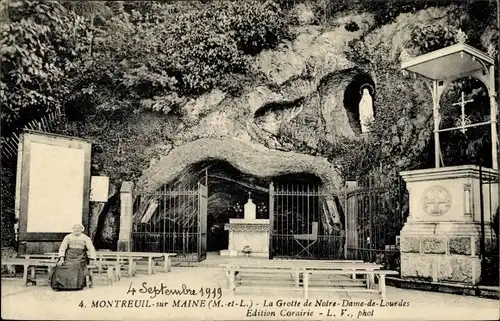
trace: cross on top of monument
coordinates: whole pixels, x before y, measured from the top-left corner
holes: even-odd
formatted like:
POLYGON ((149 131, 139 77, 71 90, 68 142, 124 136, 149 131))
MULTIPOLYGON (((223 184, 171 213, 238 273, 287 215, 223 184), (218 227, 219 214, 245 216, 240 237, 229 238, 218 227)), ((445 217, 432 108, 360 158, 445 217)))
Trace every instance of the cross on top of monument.
POLYGON ((466 43, 466 42, 468 38, 467 34, 460 29, 457 32, 456 36, 455 34, 455 41, 458 43, 462 43, 462 44, 466 43))
POLYGON ((461 117, 458 121, 458 124, 455 125, 460 128, 461 128, 462 133, 465 134, 467 124, 468 125, 470 125, 470 121, 467 116, 466 118, 465 111, 465 107, 467 103, 475 101, 473 99, 467 100, 465 100, 465 95, 463 91, 461 93, 461 99, 459 102, 452 104, 454 106, 459 105, 461 108, 461 117))

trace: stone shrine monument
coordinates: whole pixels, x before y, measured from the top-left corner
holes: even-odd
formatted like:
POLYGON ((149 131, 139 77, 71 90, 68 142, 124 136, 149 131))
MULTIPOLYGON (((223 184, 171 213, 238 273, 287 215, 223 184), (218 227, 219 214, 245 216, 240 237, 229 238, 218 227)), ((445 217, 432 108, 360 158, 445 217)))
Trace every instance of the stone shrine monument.
MULTIPOLYGON (((421 277, 443 282, 456 282, 476 284, 480 281, 481 271, 480 249, 481 227, 481 199, 480 194, 494 199, 482 201, 487 203, 491 202, 492 206, 484 206, 484 217, 488 218, 494 215, 490 212, 498 207, 498 184, 491 184, 491 193, 486 190, 490 188, 488 184, 481 184, 479 178, 480 170, 477 166, 466 165, 450 167, 418 170, 399 173, 406 182, 410 197, 410 214, 406 223, 401 231, 401 277, 421 277)), ((491 169, 482 169, 483 180, 493 180, 498 172, 491 169)), ((491 222, 485 222, 485 240, 492 240, 490 227, 491 222)), ((486 250, 493 244, 486 243, 486 250)))
POLYGON ((256 206, 253 202, 249 192, 249 198, 244 207, 244 219, 231 218, 229 223, 225 225, 225 229, 229 231, 229 245, 227 250, 220 250, 220 256, 246 256, 269 257, 269 238, 270 228, 269 219, 256 219, 256 206))
POLYGON ((462 38, 461 43, 422 55, 416 58, 402 57, 402 69, 413 73, 424 80, 431 91, 433 102, 435 157, 435 168, 410 171, 400 173, 406 182, 410 197, 410 207, 408 220, 401 231, 401 277, 406 278, 420 278, 442 282, 456 282, 468 284, 478 284, 481 278, 481 251, 487 251, 495 240, 490 228, 491 224, 489 220, 498 207, 498 176, 497 141, 494 66, 493 57, 465 44, 462 38), (454 81, 464 77, 474 77, 483 82, 487 89, 490 99, 490 121, 474 124, 462 123, 453 128, 440 128, 440 99, 446 88, 454 81), (442 167, 439 132, 464 129, 484 125, 491 126, 492 158, 492 168, 481 168, 471 165, 442 167), (489 241, 481 244, 481 240, 489 241))

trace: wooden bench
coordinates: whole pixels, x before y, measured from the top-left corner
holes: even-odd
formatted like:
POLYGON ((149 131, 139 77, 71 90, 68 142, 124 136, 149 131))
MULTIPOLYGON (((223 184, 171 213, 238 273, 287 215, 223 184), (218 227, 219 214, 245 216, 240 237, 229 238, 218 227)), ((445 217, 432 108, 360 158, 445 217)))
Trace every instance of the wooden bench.
POLYGON ((122 266, 121 262, 114 260, 103 260, 98 258, 95 263, 96 268, 96 272, 100 274, 104 271, 106 271, 109 283, 115 282, 120 280, 121 278, 121 266, 122 266))
POLYGON ((50 254, 31 254, 21 255, 22 258, 29 259, 35 259, 50 260, 54 260, 58 259, 58 254, 56 253, 52 253, 50 254))
MULTIPOLYGON (((101 273, 105 270, 111 270, 115 281, 121 279, 121 268, 127 264, 128 264, 128 275, 132 277, 135 273, 134 268, 134 260, 142 259, 142 257, 133 257, 127 256, 127 257, 116 255, 117 252, 96 252, 96 262, 97 272, 101 273)), ((45 253, 48 255, 58 254, 56 253, 45 253)))
MULTIPOLYGON (((332 291, 380 292, 385 299, 385 275, 398 273, 393 271, 381 270, 381 265, 370 263, 364 263, 357 261, 353 262, 345 261, 319 261, 291 260, 286 262, 278 261, 258 261, 227 264, 225 267, 228 273, 228 287, 233 294, 237 285, 242 285, 237 279, 237 275, 243 273, 248 272, 253 275, 258 274, 277 275, 277 274, 294 276, 294 284, 297 289, 300 285, 301 278, 304 291, 304 297, 307 298, 309 290, 311 287, 310 280, 312 275, 318 275, 322 276, 329 275, 345 275, 351 277, 360 274, 366 276, 366 287, 360 288, 327 288, 332 291), (376 275, 379 280, 379 289, 373 291, 372 289, 376 275)), ((267 283, 259 285, 269 287, 267 283)), ((276 287, 280 289, 284 289, 284 287, 276 287)), ((272 282, 267 282, 270 286, 272 282)))
MULTIPOLYGON (((94 271, 99 274, 106 270, 108 279, 112 277, 113 281, 117 281, 121 279, 120 268, 120 264, 116 262, 106 262, 100 261, 100 262, 96 260, 96 264, 92 266, 94 271)), ((24 255, 22 256, 28 259, 32 258, 39 259, 48 259, 57 260, 59 256, 59 253, 51 252, 53 253, 37 254, 32 254, 24 255)), ((50 274, 50 269, 49 272, 50 274)))
MULTIPOLYGON (((252 267, 264 269, 272 269, 277 267, 280 269, 287 267, 293 267, 292 272, 295 276, 295 283, 298 287, 303 276, 299 271, 302 269, 321 270, 333 270, 331 269, 342 270, 349 269, 356 270, 359 268, 361 272, 367 269, 373 270, 382 268, 382 264, 366 263, 360 260, 267 260, 261 260, 259 261, 255 260, 255 261, 228 263, 225 264, 226 267, 237 266, 244 266, 248 268, 252 267)), ((352 273, 351 277, 354 281, 356 278, 356 274, 364 274, 362 273, 352 273)))
MULTIPOLYGON (((48 271, 49 279, 51 275, 53 268, 56 266, 57 262, 56 260, 52 260, 29 258, 31 259, 21 258, 12 258, 10 259, 2 260, 1 264, 9 266, 23 266, 23 282, 26 287, 30 283, 36 286, 36 274, 35 267, 47 267, 48 271)), ((94 265, 89 265, 89 281, 88 286, 92 288, 93 282, 93 274, 92 270, 98 267, 94 265)))
MULTIPOLYGON (((253 273, 271 274, 274 276, 277 274, 281 274, 286 276, 293 275, 300 271, 295 268, 291 267, 257 268, 259 267, 233 266, 228 268, 228 287, 231 294, 234 294, 235 289, 237 285, 242 286, 237 280, 237 274, 249 271, 253 273)), ((260 284, 256 287, 261 288, 264 286, 267 288, 274 288, 281 289, 284 287, 274 286, 273 282, 266 281, 266 284, 260 284)), ((251 286, 247 285, 244 287, 253 287, 251 286)))
MULTIPOLYGON (((124 252, 102 251, 97 251, 96 254, 98 262, 102 262, 102 264, 107 264, 106 261, 116 262, 115 269, 119 272, 124 262, 127 262, 128 268, 128 276, 134 276, 136 271, 136 262, 147 258, 147 271, 148 275, 152 275, 154 272, 154 267, 156 263, 155 259, 164 259, 164 271, 168 273, 171 269, 172 266, 171 257, 178 255, 175 253, 167 253, 145 252, 124 252)), ((57 255, 57 253, 46 253, 46 255, 57 255)), ((122 276, 118 272, 118 277, 122 276)))
MULTIPOLYGON (((125 255, 120 252, 107 252, 103 253, 99 253, 97 256, 99 262, 116 262, 117 266, 120 266, 120 275, 121 273, 121 266, 127 266, 127 275, 130 277, 135 276, 136 270, 136 265, 137 261, 143 260, 145 258, 141 255, 125 255)), ((153 273, 149 271, 153 268, 149 265, 153 263, 148 263, 148 276, 153 273)))
MULTIPOLYGON (((299 284, 301 273, 300 275, 299 270, 304 268, 323 269, 330 269, 334 268, 339 269, 345 269, 351 267, 355 269, 358 265, 364 268, 370 267, 373 269, 381 268, 381 265, 369 263, 365 263, 359 260, 350 261, 342 260, 270 260, 254 260, 256 261, 238 262, 229 263, 223 264, 227 267, 243 266, 246 268, 275 269, 274 268, 284 269, 288 267, 291 267, 296 280, 296 286, 300 285, 299 284)), ((353 274, 352 278, 355 279, 357 275, 353 274)))
MULTIPOLYGON (((57 262, 58 256, 57 254, 53 255, 55 254, 48 255, 50 254, 25 254, 27 255, 22 255, 19 257, 26 259, 31 259, 45 261, 53 261, 57 262)), ((54 266, 47 265, 49 266, 37 266, 40 267, 46 267, 48 271, 48 274, 51 275, 53 267, 54 266)), ((31 273, 35 273, 37 272, 33 272, 31 273)))
POLYGON ((310 288, 309 283, 310 276, 313 274, 343 275, 348 275, 354 273, 359 274, 363 274, 367 275, 367 283, 366 288, 329 288, 325 289, 321 288, 322 291, 337 292, 343 291, 348 292, 371 292, 380 293, 383 300, 387 300, 385 279, 386 275, 393 275, 399 272, 387 270, 367 269, 363 271, 359 269, 351 270, 325 270, 303 269, 304 276, 304 280, 303 284, 304 290, 304 298, 307 299, 310 288), (373 283, 368 280, 374 279, 374 277, 378 277, 378 289, 373 289, 373 283))
POLYGON ((351 277, 354 280, 356 280, 358 274, 365 275, 367 283, 374 283, 374 276, 371 274, 367 275, 362 271, 367 271, 380 270, 384 265, 373 263, 366 263, 362 261, 326 262, 316 261, 312 263, 301 263, 301 265, 304 269, 312 271, 331 270, 343 270, 350 269, 352 270, 351 277), (358 273, 359 270, 362 273, 358 273))
POLYGON ((164 259, 164 271, 167 273, 171 271, 171 257, 176 256, 176 253, 165 253, 143 252, 115 252, 99 251, 97 254, 98 258, 114 259, 119 260, 127 260, 129 268, 129 275, 134 275, 136 268, 136 262, 143 259, 147 259, 147 271, 148 275, 154 274, 154 267, 156 263, 155 259, 164 259))
MULTIPOLYGON (((154 259, 163 259, 164 265, 164 272, 166 273, 171 272, 172 264, 172 259, 170 258, 177 256, 177 254, 175 253, 168 253, 140 252, 130 252, 128 253, 133 253, 139 255, 141 255, 148 258, 148 266, 151 267, 151 273, 154 273, 154 259)), ((149 275, 149 270, 148 273, 149 275)))
POLYGON ((114 261, 96 261, 94 266, 89 264, 88 269, 93 272, 94 278, 98 275, 102 275, 104 271, 106 275, 106 280, 109 285, 111 285, 115 282, 119 281, 121 278, 121 272, 120 274, 121 265, 114 261))

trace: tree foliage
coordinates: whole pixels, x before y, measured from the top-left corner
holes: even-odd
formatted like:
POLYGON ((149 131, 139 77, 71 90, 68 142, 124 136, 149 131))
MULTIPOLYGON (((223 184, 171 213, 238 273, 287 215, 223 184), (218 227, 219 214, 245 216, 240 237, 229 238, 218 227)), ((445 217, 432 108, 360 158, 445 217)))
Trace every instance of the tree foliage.
POLYGON ((237 92, 245 81, 248 81, 254 72, 250 67, 249 58, 264 49, 274 48, 280 41, 288 36, 288 28, 283 11, 272 0, 264 3, 252 1, 235 2, 215 1, 206 4, 194 3, 184 3, 164 4, 160 3, 140 4, 112 4, 113 16, 101 26, 97 28, 92 60, 99 61, 99 65, 90 65, 84 72, 82 92, 94 97, 93 102, 97 108, 108 110, 119 108, 137 111, 145 109, 164 112, 179 111, 189 98, 197 96, 218 87, 228 92, 237 92))
POLYGON ((186 2, 87 2, 27 1, 9 1, 9 23, 2 23, 2 78, 0 95, 8 112, 2 114, 2 125, 6 131, 13 125, 50 110, 63 107, 78 119, 97 111, 118 112, 140 111, 144 109, 163 112, 179 111, 188 99, 217 88, 236 93, 254 73, 249 64, 250 57, 265 49, 273 48, 289 35, 284 10, 275 2, 241 1, 186 2))
POLYGON ((0 99, 2 103, 2 133, 7 132, 14 125, 22 124, 36 116, 61 107, 66 97, 72 90, 72 81, 83 61, 86 42, 88 34, 85 30, 84 18, 66 10, 57 1, 8 1, 8 16, 10 21, 3 21, 0 26, 1 30, 0 45, 1 78, 0 83, 0 99))
POLYGON ((15 167, 13 166, 6 167, 2 166, 0 175, 1 185, 0 183, 1 193, 0 211, 1 233, 1 246, 3 247, 14 246, 14 233, 15 213, 15 167))

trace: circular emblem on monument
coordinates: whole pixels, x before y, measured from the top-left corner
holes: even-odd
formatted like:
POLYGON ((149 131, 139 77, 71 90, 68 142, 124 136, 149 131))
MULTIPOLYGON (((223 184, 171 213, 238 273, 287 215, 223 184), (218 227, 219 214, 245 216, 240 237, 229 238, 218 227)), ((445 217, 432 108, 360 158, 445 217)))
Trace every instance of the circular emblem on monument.
POLYGON ((444 188, 440 186, 433 186, 425 191, 423 195, 422 201, 424 212, 432 216, 439 216, 443 215, 450 209, 451 205, 451 194, 444 188))

